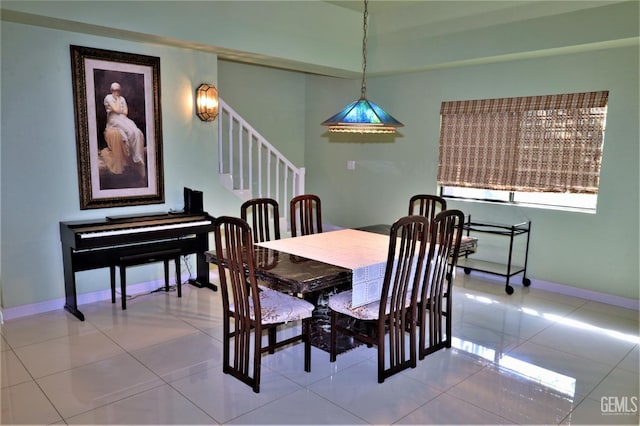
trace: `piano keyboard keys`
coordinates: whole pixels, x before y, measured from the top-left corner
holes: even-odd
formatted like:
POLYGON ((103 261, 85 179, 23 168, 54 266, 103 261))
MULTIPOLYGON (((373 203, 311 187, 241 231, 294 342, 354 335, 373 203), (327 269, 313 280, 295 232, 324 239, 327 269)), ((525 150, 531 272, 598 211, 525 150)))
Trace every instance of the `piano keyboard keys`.
POLYGON ((163 225, 158 225, 142 227, 137 227, 123 228, 101 231, 82 233, 79 235, 81 239, 96 238, 110 236, 130 234, 144 232, 150 232, 169 229, 175 229, 199 226, 211 225, 213 221, 207 220, 201 220, 203 221, 187 222, 175 223, 163 225))

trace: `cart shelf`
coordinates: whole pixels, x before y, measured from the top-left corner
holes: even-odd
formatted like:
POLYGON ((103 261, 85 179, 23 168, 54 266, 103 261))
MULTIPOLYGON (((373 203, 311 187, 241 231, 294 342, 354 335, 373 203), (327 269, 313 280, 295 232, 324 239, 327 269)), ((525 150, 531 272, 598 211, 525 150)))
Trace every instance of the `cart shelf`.
POLYGON ((507 294, 512 294, 514 290, 510 283, 510 278, 515 275, 522 273, 523 277, 522 282, 524 286, 528 286, 532 283, 526 276, 531 225, 530 221, 512 225, 478 221, 472 221, 470 215, 464 225, 467 237, 477 233, 500 235, 507 237, 509 242, 507 264, 502 263, 476 259, 469 257, 473 252, 468 250, 458 260, 457 266, 462 268, 467 275, 473 271, 477 271, 505 277, 505 290, 507 294), (520 265, 513 263, 513 253, 514 239, 521 235, 526 237, 526 243, 524 255, 524 263, 520 265))

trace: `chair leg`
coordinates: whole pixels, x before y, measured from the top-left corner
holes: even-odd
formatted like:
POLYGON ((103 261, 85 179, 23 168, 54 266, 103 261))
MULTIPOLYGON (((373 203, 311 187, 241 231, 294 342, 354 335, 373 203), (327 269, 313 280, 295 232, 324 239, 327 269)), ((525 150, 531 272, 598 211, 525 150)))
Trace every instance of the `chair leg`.
MULTIPOLYGON (((411 368, 417 368, 417 351, 418 353, 417 344, 417 322, 412 320, 409 326, 410 330, 410 350, 411 368)), ((417 312, 415 314, 417 317, 417 312)))
POLYGON ((305 355, 304 366, 305 372, 311 372, 311 350, 310 333, 311 325, 310 327, 311 320, 308 318, 302 319, 303 337, 305 348, 305 355))
POLYGON ((446 347, 451 349, 452 343, 452 329, 451 318, 450 314, 452 310, 451 290, 450 289, 446 296, 446 312, 442 314, 445 316, 446 320, 446 347))
POLYGON ((270 348, 268 352, 270 353, 268 354, 275 354, 276 336, 277 327, 273 327, 268 329, 268 344, 270 348))
POLYGON ((230 364, 230 342, 231 338, 230 325, 230 320, 228 315, 225 312, 223 315, 223 373, 228 375, 231 370, 229 366, 230 364))
POLYGON ((418 323, 419 325, 419 339, 418 356, 420 360, 424 359, 426 355, 426 349, 427 345, 426 340, 426 329, 427 325, 426 310, 426 306, 420 304, 418 307, 419 311, 417 315, 419 319, 418 323))
POLYGON ((336 328, 337 322, 337 315, 338 315, 336 311, 331 311, 331 321, 330 344, 330 362, 335 362, 337 355, 337 332, 336 328))
POLYGON ((126 268, 123 264, 120 267, 120 274, 121 296, 121 300, 122 310, 126 310, 126 268))
MULTIPOLYGON (((382 331, 380 325, 378 325, 377 342, 378 379, 378 383, 383 383, 385 379, 385 348, 384 344, 385 338, 384 326, 384 322, 381 318, 377 323, 382 324, 382 331)), ((390 352, 394 350, 392 342, 389 343, 390 348, 390 352)), ((393 358, 393 353, 389 355, 393 358)), ((393 363, 390 364, 393 366, 393 363)))
POLYGON ((446 326, 445 325, 446 333, 446 341, 445 339, 446 344, 445 347, 447 348, 451 348, 452 346, 451 322, 451 321, 449 317, 448 312, 447 313, 443 313, 444 318, 445 316, 446 326))
POLYGON ((262 345, 261 346, 262 338, 261 333, 254 332, 255 343, 254 344, 254 381, 253 390, 255 393, 259 393, 260 389, 261 365, 262 345))

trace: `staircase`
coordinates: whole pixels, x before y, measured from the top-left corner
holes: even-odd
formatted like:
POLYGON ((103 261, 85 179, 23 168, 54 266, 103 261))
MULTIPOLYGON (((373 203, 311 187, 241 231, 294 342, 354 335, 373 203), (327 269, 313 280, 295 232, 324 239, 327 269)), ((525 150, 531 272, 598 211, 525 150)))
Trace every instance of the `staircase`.
POLYGON ((272 198, 276 200, 280 207, 280 228, 284 230, 288 229, 289 215, 289 200, 294 196, 305 193, 305 169, 296 167, 225 102, 219 98, 218 131, 218 141, 219 175, 222 184, 243 200, 261 197, 272 198))

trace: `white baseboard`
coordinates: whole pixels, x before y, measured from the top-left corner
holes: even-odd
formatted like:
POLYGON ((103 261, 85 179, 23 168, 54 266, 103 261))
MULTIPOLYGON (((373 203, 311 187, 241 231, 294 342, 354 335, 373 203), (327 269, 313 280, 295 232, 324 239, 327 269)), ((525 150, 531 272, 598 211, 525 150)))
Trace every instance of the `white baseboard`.
MULTIPOLYGON (((8 308, 3 309, 1 313, 4 320, 8 320, 42 313, 60 309, 64 309, 66 298, 56 299, 8 308)), ((78 308, 85 304, 112 299, 110 289, 106 289, 77 295, 78 308)), ((127 295, 134 295, 142 293, 147 293, 165 285, 163 279, 143 283, 127 285, 127 295)))
MULTIPOLYGON (((562 294, 638 311, 640 310, 640 301, 633 299, 603 293, 535 279, 531 279, 531 287, 554 293, 562 294)), ((3 309, 0 313, 0 319, 8 320, 51 311, 64 308, 65 298, 61 298, 32 304, 3 309)), ((110 300, 111 296, 110 289, 78 295, 78 306, 99 301, 110 300)), ((165 284, 163 279, 149 282, 127 286, 128 294, 132 295, 150 292, 165 284)), ((503 278, 490 274, 474 271, 473 275, 497 282, 504 282, 503 278)), ((465 273, 459 269, 460 274, 465 273)))
POLYGON ((546 291, 577 297, 592 301, 595 301, 632 310, 640 311, 640 300, 628 298, 574 287, 556 283, 532 279, 532 284, 531 285, 546 291))
MULTIPOLYGON (((640 300, 628 298, 570 286, 562 284, 529 278, 531 279, 531 288, 534 288, 554 293, 566 295, 581 298, 586 300, 598 302, 633 310, 640 311, 640 300)), ((504 278, 499 276, 476 271, 472 271, 472 275, 489 280, 504 283, 504 278)), ((462 268, 458 268, 458 273, 463 274, 462 268)), ((511 285, 518 286, 512 280, 511 285)))

